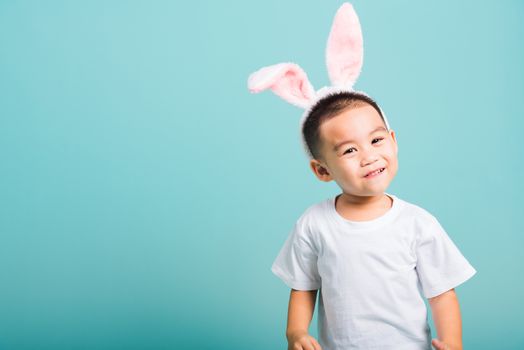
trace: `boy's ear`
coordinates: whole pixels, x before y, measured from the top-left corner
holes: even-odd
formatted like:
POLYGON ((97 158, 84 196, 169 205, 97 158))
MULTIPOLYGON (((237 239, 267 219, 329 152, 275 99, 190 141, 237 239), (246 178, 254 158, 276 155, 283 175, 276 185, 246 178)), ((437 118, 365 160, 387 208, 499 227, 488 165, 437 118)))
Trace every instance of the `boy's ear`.
POLYGON ((315 159, 311 159, 313 160, 310 160, 310 166, 316 177, 320 180, 326 182, 328 182, 332 180, 332 178, 326 166, 325 166, 319 161, 315 159))
POLYGON ((394 130, 390 129, 389 132, 393 140, 396 142, 396 136, 394 130))
POLYGON ((390 132, 390 135, 393 140, 395 145, 395 150, 397 154, 398 152, 398 144, 396 138, 395 132, 394 131, 390 129, 389 134, 390 132))

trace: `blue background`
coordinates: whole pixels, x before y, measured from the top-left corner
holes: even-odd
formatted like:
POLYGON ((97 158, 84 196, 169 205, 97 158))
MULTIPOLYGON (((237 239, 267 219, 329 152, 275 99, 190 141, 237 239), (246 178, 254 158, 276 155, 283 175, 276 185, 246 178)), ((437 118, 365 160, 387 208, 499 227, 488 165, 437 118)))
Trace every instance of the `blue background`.
MULTIPOLYGON (((0 1, 0 349, 286 349, 285 330, 289 290, 269 269, 298 216, 310 205, 340 192, 335 183, 320 183, 310 171, 297 134, 301 111, 268 92, 252 96, 247 90, 247 75, 263 66, 291 60, 303 67, 316 89, 328 84, 323 52, 334 14, 341 1, 207 1, 189 2, 155 1, 5 1, 0 1)), ((431 211, 479 273, 457 289, 462 313, 465 349, 523 349, 524 342, 521 324, 523 285, 522 272, 524 171, 522 138, 524 97, 524 4, 519 1, 361 1, 353 1, 364 32, 364 67, 355 87, 372 95, 385 111, 399 143, 399 173, 387 191, 431 211)), ((317 337, 315 320, 310 331, 317 337)))

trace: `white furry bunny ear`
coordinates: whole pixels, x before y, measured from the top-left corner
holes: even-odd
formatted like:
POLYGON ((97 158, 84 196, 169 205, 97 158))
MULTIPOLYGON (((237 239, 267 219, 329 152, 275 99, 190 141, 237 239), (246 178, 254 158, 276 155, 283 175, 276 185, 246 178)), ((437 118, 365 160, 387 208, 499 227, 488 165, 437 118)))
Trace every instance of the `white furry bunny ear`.
POLYGON ((351 4, 345 2, 338 10, 335 16, 329 36, 326 49, 326 63, 329 76, 333 85, 351 89, 356 81, 360 73, 363 61, 363 42, 361 28, 359 20, 351 4))
POLYGON ((304 109, 305 109, 311 104, 315 97, 315 90, 309 81, 305 72, 297 64, 291 63, 280 63, 270 66, 264 67, 251 74, 248 79, 248 87, 251 93, 257 93, 269 88, 276 94, 288 102, 304 109))

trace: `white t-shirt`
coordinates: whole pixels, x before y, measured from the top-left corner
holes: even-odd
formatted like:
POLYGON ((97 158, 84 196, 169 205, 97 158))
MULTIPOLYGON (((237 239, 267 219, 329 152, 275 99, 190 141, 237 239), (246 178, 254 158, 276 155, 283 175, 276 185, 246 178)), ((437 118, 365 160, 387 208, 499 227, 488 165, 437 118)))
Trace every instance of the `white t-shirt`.
POLYGON ((351 221, 341 216, 335 209, 336 195, 307 208, 296 222, 273 264, 271 270, 291 288, 298 290, 320 290, 318 306, 318 341, 324 350, 374 349, 417 350, 431 350, 431 336, 424 299, 436 296, 462 284, 477 272, 464 257, 434 216, 424 209, 386 192, 393 200, 393 206, 380 217, 367 221, 351 221))

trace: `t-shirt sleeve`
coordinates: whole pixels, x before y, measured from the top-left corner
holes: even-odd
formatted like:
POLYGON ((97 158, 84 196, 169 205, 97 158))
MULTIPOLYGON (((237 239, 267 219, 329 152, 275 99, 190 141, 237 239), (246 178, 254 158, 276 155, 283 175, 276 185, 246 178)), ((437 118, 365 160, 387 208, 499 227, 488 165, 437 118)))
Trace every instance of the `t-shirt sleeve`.
POLYGON ((293 289, 300 290, 316 290, 320 288, 321 284, 317 264, 317 253, 313 243, 310 238, 307 231, 307 225, 304 224, 303 220, 299 219, 295 224, 279 253, 272 265, 271 271, 288 286, 293 289))
POLYGON ((470 278, 476 273, 475 269, 462 254, 438 221, 433 215, 429 215, 429 220, 425 220, 424 224, 419 229, 416 246, 416 254, 417 258, 416 269, 422 289, 423 293, 426 298, 432 298, 458 286, 470 278))

